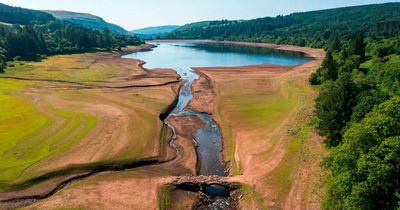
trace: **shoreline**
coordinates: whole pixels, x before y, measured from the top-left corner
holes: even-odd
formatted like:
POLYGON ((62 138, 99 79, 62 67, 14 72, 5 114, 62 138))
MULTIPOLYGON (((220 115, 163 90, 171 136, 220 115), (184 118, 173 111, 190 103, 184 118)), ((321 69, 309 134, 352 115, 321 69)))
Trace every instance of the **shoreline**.
POLYGON ((215 40, 197 39, 189 40, 181 39, 179 40, 151 40, 147 42, 151 42, 159 43, 174 42, 184 42, 193 43, 197 42, 204 43, 210 43, 225 44, 240 45, 244 46, 261 47, 270 48, 279 50, 290 51, 299 52, 308 55, 308 57, 318 59, 322 58, 320 52, 317 51, 324 51, 321 49, 319 49, 307 47, 303 47, 292 45, 283 44, 267 43, 244 42, 240 41, 219 41, 215 40))

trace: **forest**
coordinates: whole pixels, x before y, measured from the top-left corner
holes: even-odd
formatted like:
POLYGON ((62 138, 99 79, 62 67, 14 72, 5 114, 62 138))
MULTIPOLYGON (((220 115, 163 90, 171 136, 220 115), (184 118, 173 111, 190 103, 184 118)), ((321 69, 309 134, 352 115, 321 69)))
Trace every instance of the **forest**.
POLYGON ((133 36, 117 34, 112 33, 107 29, 100 31, 90 29, 67 22, 58 21, 53 17, 46 13, 38 11, 13 7, 11 7, 0 3, 0 20, 3 24, 0 25, 0 72, 5 66, 7 61, 14 60, 38 60, 47 55, 77 53, 102 50, 120 50, 120 48, 129 45, 140 45, 142 41, 133 36))
POLYGON ((316 116, 318 120, 316 128, 320 135, 326 138, 325 143, 327 147, 331 148, 330 154, 323 160, 322 166, 333 173, 328 182, 327 193, 324 203, 324 209, 395 209, 399 207, 400 193, 399 181, 400 173, 400 39, 398 35, 388 38, 373 39, 360 32, 349 36, 351 41, 341 43, 334 37, 328 45, 326 57, 318 71, 312 74, 310 78, 310 83, 318 86, 320 92, 315 101, 316 116))
POLYGON ((352 32, 362 31, 369 36, 391 36, 399 32, 400 28, 400 3, 389 3, 383 4, 349 7, 299 13, 283 16, 261 18, 250 20, 232 20, 207 21, 188 24, 179 28, 168 35, 166 38, 175 39, 208 39, 238 41, 263 42, 267 42, 281 44, 287 44, 320 48, 325 47, 329 39, 334 36, 338 37, 342 40, 349 40, 348 34, 352 32))

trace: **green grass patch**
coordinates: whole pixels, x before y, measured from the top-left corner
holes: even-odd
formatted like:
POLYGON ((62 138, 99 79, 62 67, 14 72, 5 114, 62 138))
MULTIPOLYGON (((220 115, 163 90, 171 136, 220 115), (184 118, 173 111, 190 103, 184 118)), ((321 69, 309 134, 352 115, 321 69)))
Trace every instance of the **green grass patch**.
POLYGON ((306 138, 311 134, 312 129, 309 125, 301 130, 300 134, 294 138, 290 140, 287 146, 287 153, 285 156, 285 160, 282 160, 282 162, 278 167, 273 173, 274 180, 276 180, 278 185, 280 186, 279 188, 281 192, 281 193, 285 194, 289 192, 291 185, 291 177, 292 173, 298 164, 299 160, 298 156, 300 153, 301 147, 306 138))
POLYGON ((224 139, 225 159, 231 163, 231 174, 236 175, 240 175, 240 163, 235 160, 235 144, 232 130, 238 127, 241 129, 272 130, 291 112, 304 105, 307 90, 306 86, 300 85, 291 80, 286 80, 284 86, 285 90, 287 93, 287 97, 283 96, 280 92, 275 90, 266 92, 254 91, 251 93, 241 93, 241 91, 230 90, 230 94, 225 94, 221 101, 222 105, 219 112, 222 120, 222 130, 224 139))
MULTIPOLYGON (((9 183, 17 179, 21 179, 21 176, 27 168, 39 161, 51 155, 59 154, 84 137, 93 127, 96 121, 94 117, 86 114, 65 110, 61 110, 55 109, 48 112, 54 114, 54 116, 48 116, 38 112, 32 103, 24 98, 21 93, 30 83, 21 81, 9 80, 1 80, 0 91, 0 175, 0 185, 9 183), (54 122, 54 117, 63 118, 63 123, 57 126, 53 126, 54 122)), ((25 174, 24 178, 34 176, 34 174, 25 174)))
POLYGON ((162 210, 167 210, 171 209, 171 197, 172 187, 169 185, 164 185, 160 187, 159 186, 158 193, 159 209, 162 210))
POLYGON ((257 92, 253 94, 240 95, 234 99, 235 108, 234 109, 234 115, 235 119, 240 119, 240 124, 250 129, 272 129, 279 125, 279 121, 283 119, 301 103, 298 98, 303 96, 305 91, 303 87, 295 83, 294 81, 289 80, 285 82, 284 88, 287 93, 287 97, 283 96, 278 92, 270 91, 272 92, 257 92))
POLYGON ((74 112, 63 110, 54 111, 64 118, 65 122, 61 126, 56 128, 56 132, 48 130, 49 126, 43 128, 30 135, 25 138, 20 138, 13 142, 14 145, 6 150, 2 150, 2 162, 0 163, 1 173, 0 171, 1 182, 11 182, 18 178, 18 181, 29 179, 39 175, 33 172, 23 174, 25 170, 35 163, 43 159, 52 155, 56 155, 61 153, 80 140, 93 128, 96 122, 95 118, 87 114, 74 112))
POLYGON ((264 204, 263 200, 264 200, 262 196, 258 193, 257 192, 254 186, 252 186, 245 184, 241 184, 241 191, 243 198, 244 202, 248 205, 249 208, 254 209, 266 210, 268 209, 264 204))
POLYGON ((22 97, 18 97, 23 88, 27 86, 26 82, 7 80, 2 80, 0 86, 0 160, 0 179, 1 181, 13 179, 24 169, 24 164, 30 164, 34 161, 30 160, 21 161, 17 158, 13 157, 14 155, 18 156, 18 152, 15 151, 10 154, 4 154, 20 142, 27 138, 34 133, 38 132, 48 126, 50 122, 50 120, 38 112, 33 105, 22 97))
POLYGON ((167 126, 168 125, 163 124, 159 135, 159 157, 160 161, 163 161, 168 159, 170 157, 168 157, 169 143, 173 134, 173 133, 172 129, 167 126))
POLYGON ((93 53, 89 53, 85 54, 64 55, 52 56, 40 62, 15 61, 13 66, 10 66, 5 69, 5 76, 11 76, 35 79, 55 79, 76 82, 88 82, 103 81, 115 77, 129 74, 130 71, 125 68, 118 65, 110 60, 104 60, 100 58, 96 58, 97 55, 93 53))
POLYGON ((305 126, 296 137, 290 139, 286 147, 287 148, 287 152, 284 158, 279 166, 273 172, 271 177, 267 177, 275 184, 278 194, 278 198, 285 198, 289 192, 291 188, 292 184, 292 176, 294 171, 299 164, 302 146, 306 138, 309 137, 312 131, 313 130, 311 126, 305 126))
POLYGON ((222 124, 223 141, 224 145, 225 157, 225 161, 229 162, 231 167, 230 172, 231 174, 236 176, 241 174, 240 163, 241 162, 236 161, 234 156, 235 154, 235 146, 234 139, 231 126, 229 120, 228 122, 224 116, 223 111, 220 111, 220 113, 222 124))

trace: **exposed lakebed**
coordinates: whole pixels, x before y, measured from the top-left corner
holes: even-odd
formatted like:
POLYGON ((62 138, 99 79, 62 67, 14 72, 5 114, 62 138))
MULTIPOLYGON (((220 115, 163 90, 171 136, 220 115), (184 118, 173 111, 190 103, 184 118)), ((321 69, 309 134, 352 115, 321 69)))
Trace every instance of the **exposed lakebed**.
MULTIPOLYGON (((185 81, 181 87, 177 104, 169 116, 196 116, 206 123, 204 127, 197 130, 195 134, 195 140, 197 145, 196 149, 198 161, 198 175, 210 176, 214 175, 219 176, 226 176, 227 174, 223 158, 221 133, 219 127, 210 115, 206 113, 201 113, 188 109, 187 106, 193 97, 191 88, 192 84, 200 77, 191 69, 195 67, 220 67, 243 66, 264 64, 268 64, 286 66, 292 66, 302 64, 312 60, 301 53, 285 51, 262 47, 255 47, 231 44, 200 42, 162 42, 156 43, 157 47, 150 51, 138 52, 123 56, 126 58, 138 59, 146 62, 144 66, 147 69, 151 69, 166 68, 173 69, 180 75, 181 79, 185 81)), ((229 195, 228 188, 220 185, 210 185, 200 191, 214 198, 213 202, 206 204, 202 204, 202 208, 213 209, 226 209, 229 205, 229 195)))

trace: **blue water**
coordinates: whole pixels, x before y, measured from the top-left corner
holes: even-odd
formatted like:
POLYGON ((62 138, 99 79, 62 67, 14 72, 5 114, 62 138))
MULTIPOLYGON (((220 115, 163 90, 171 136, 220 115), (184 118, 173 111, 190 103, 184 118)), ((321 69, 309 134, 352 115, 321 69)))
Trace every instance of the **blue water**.
POLYGON ((178 116, 182 116, 195 115, 205 122, 205 126, 197 131, 195 135, 197 146, 196 150, 199 163, 199 175, 212 175, 225 176, 227 175, 221 153, 222 149, 221 134, 219 127, 209 114, 195 112, 195 111, 185 108, 192 99, 191 84, 199 77, 196 73, 192 71, 192 67, 218 67, 241 66, 261 64, 269 64, 291 66, 301 64, 311 60, 300 53, 283 51, 267 48, 224 44, 208 43, 169 42, 171 43, 154 43, 158 46, 151 51, 138 52, 123 56, 126 58, 130 58, 142 60, 147 63, 143 66, 148 69, 165 68, 173 69, 186 81, 181 88, 176 108, 172 111, 171 115, 178 116))
POLYGON ((300 53, 288 52, 266 48, 232 45, 209 43, 192 43, 179 42, 175 43, 158 43, 158 47, 151 51, 134 53, 124 57, 139 59, 147 62, 145 67, 150 69, 155 68, 162 68, 185 69, 193 67, 236 66, 240 66, 260 64, 269 64, 291 66, 304 63, 310 60, 310 58, 304 57, 300 53))

